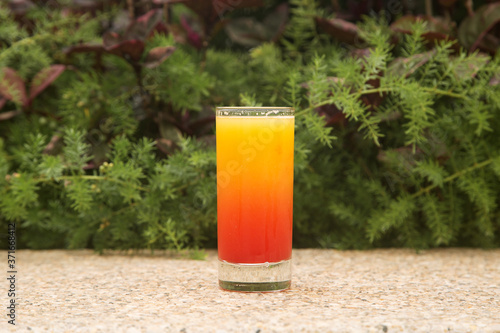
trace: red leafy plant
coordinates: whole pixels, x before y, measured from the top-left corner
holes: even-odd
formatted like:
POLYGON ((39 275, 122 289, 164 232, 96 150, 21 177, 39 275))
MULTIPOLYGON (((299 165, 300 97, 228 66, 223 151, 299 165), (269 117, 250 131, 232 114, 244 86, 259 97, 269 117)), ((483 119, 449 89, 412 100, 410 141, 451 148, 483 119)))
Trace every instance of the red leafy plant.
POLYGON ((249 17, 239 18, 230 21, 225 27, 226 32, 233 42, 246 46, 256 46, 264 42, 276 42, 281 36, 285 30, 285 26, 288 20, 289 13, 288 4, 281 4, 261 22, 249 17))
MULTIPOLYGON (((29 83, 29 89, 27 89, 28 83, 24 81, 14 69, 6 67, 0 69, 0 111, 8 100, 20 105, 24 109, 29 108, 32 104, 33 100, 40 94, 66 70, 66 66, 62 65, 53 65, 43 69, 37 73, 29 83)), ((4 120, 9 119, 21 113, 21 110, 0 113, 0 120, 4 120)))
MULTIPOLYGON (((436 41, 454 41, 453 50, 458 52, 460 45, 471 52, 477 50, 489 53, 494 55, 500 44, 500 2, 495 2, 480 6, 476 11, 473 11, 472 6, 465 4, 467 8, 468 16, 464 19, 457 23, 450 18, 449 14, 447 14, 443 17, 426 15, 406 15, 399 18, 390 24, 390 28, 393 34, 392 42, 397 45, 400 35, 411 34, 411 27, 417 20, 426 22, 426 30, 422 35, 428 47, 432 48, 436 41)), ((353 23, 344 19, 345 15, 340 13, 334 18, 328 19, 321 17, 315 17, 317 27, 327 33, 340 42, 359 47, 363 47, 363 42, 360 36, 358 27, 353 23)), ((440 1, 440 4, 446 14, 454 7, 460 4, 455 1, 440 1)))
POLYGON ((162 14, 160 9, 154 9, 139 17, 131 22, 122 34, 114 32, 108 32, 103 35, 103 44, 91 44, 87 43, 69 47, 64 51, 68 55, 75 53, 82 53, 90 52, 96 54, 96 64, 100 68, 102 53, 111 54, 122 58, 128 62, 133 68, 137 76, 139 84, 141 81, 141 73, 142 67, 153 68, 158 66, 170 56, 175 51, 175 47, 169 46, 156 47, 152 49, 144 56, 145 44, 145 40, 156 33, 164 33, 168 32, 168 28, 162 21, 162 14))
MULTIPOLYGON (((181 18, 181 24, 187 35, 188 42, 198 49, 205 49, 214 35, 220 31, 223 27, 232 21, 224 16, 237 9, 256 7, 260 7, 264 6, 264 0, 207 0, 203 1, 195 0, 152 0, 156 4, 166 4, 181 3, 190 9, 196 16, 196 20, 188 17, 181 18), (196 29, 195 25, 199 25, 201 29, 196 29)), ((276 21, 281 22, 281 15, 278 11, 279 17, 276 21)), ((269 19, 268 26, 274 23, 269 19)))

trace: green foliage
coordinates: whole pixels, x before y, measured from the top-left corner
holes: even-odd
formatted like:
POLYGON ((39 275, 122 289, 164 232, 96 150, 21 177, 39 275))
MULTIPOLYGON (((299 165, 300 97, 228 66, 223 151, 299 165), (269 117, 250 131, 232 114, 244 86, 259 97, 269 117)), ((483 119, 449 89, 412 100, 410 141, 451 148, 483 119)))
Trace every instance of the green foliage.
POLYGON ((291 57, 300 57, 304 51, 307 53, 314 49, 319 43, 316 32, 316 29, 314 19, 318 11, 316 1, 312 0, 290 0, 292 16, 285 32, 285 39, 282 41, 284 45, 291 57))
POLYGON ((35 74, 53 64, 67 64, 66 71, 30 103, 6 102, 0 112, 0 221, 5 230, 7 221, 18 221, 21 246, 30 248, 87 247, 96 249, 163 248, 174 249, 216 247, 216 159, 213 122, 213 105, 287 105, 296 109, 294 192, 294 247, 361 248, 400 246, 423 248, 442 246, 500 247, 500 86, 498 82, 500 58, 477 52, 465 52, 447 39, 430 45, 424 36, 428 25, 419 21, 411 24, 412 33, 396 36, 382 19, 364 19, 357 31, 365 49, 355 49, 332 40, 317 29, 314 19, 322 12, 315 0, 290 0, 290 18, 279 41, 266 42, 249 50, 233 45, 224 49, 208 44, 196 49, 182 42, 182 36, 157 32, 143 40, 145 50, 138 60, 111 52, 65 53, 68 47, 83 43, 102 43, 102 28, 118 16, 118 7, 93 15, 64 15, 61 10, 42 10, 37 5, 30 16, 36 23, 35 30, 14 29, 16 23, 0 8, 0 67, 13 67, 28 85, 35 74), (176 51, 155 65, 143 65, 152 50, 173 45, 176 51))
POLYGON ((229 105, 238 105, 240 92, 244 92, 250 95, 249 86, 250 77, 249 79, 250 70, 246 64, 249 60, 249 55, 245 53, 238 53, 234 52, 209 49, 206 55, 206 65, 205 70, 211 77, 213 81, 213 88, 211 91, 211 98, 214 104, 218 105, 223 102, 229 105))
POLYGON ((87 162, 91 157, 86 154, 89 148, 88 144, 84 142, 84 132, 75 130, 71 128, 67 130, 66 129, 64 138, 65 142, 65 146, 63 152, 65 159, 66 165, 68 169, 81 174, 87 162))
POLYGON ((89 73, 82 74, 63 90, 62 97, 58 106, 58 113, 64 118, 64 125, 73 128, 78 128, 87 132, 93 132, 99 135, 115 135, 123 133, 130 135, 135 131, 137 125, 133 116, 133 111, 128 94, 119 94, 120 90, 116 85, 121 83, 121 88, 128 83, 126 79, 120 83, 114 82, 113 73, 101 77, 93 71, 89 71, 89 73))
MULTIPOLYGON (((170 102, 175 111, 184 111, 188 109, 201 110, 201 102, 202 98, 208 96, 212 81, 208 73, 200 71, 198 56, 179 47, 170 58, 158 67, 153 69, 147 70, 145 76, 146 88, 151 91, 152 95, 161 100, 170 102)), ((162 46, 171 45, 174 41, 170 38, 160 37, 156 37, 151 40, 152 46, 160 45, 162 46)))
POLYGON ((424 177, 436 187, 442 187, 445 179, 447 175, 446 169, 445 171, 437 162, 433 160, 427 161, 419 161, 413 169, 412 171, 424 177))
POLYGON ((3 22, 0 26, 0 46, 10 45, 15 42, 27 36, 25 29, 20 29, 18 25, 13 18, 7 8, 0 7, 0 22, 3 22))

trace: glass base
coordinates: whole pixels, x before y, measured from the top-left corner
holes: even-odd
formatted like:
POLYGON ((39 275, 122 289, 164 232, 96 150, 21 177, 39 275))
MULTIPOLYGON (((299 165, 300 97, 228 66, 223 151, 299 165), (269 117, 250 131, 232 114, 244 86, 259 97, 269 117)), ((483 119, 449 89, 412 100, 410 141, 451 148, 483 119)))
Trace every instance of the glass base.
POLYGON ((279 291, 289 289, 291 285, 291 260, 287 260, 273 263, 251 264, 237 264, 219 260, 219 265, 218 269, 219 275, 219 286, 223 289, 231 291, 254 292, 260 292, 279 291))

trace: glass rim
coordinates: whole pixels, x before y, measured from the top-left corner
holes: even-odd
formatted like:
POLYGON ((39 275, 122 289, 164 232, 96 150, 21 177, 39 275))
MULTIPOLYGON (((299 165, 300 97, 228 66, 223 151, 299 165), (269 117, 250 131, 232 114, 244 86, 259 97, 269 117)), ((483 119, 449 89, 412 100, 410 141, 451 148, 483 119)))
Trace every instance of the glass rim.
POLYGON ((238 106, 234 107, 216 107, 216 116, 229 116, 227 117, 235 116, 243 116, 250 117, 248 116, 262 117, 271 116, 269 117, 286 116, 294 116, 295 111, 293 107, 283 107, 263 106, 259 107, 247 106, 238 106))

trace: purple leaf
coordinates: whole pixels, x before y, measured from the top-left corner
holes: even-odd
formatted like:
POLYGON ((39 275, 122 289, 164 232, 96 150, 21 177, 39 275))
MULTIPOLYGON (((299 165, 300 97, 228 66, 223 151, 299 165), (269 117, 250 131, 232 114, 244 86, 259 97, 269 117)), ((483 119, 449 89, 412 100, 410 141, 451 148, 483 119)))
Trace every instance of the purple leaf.
POLYGON ((63 51, 66 55, 70 55, 74 53, 85 53, 89 52, 102 53, 106 51, 103 45, 97 44, 80 44, 78 45, 72 46, 67 48, 63 51))
POLYGON ((197 14, 203 23, 206 36, 211 34, 216 22, 223 18, 223 15, 236 9, 252 7, 261 7, 265 4, 263 0, 188 0, 184 0, 183 3, 197 14))
POLYGON ((390 25, 391 30, 404 33, 411 33, 412 27, 413 24, 418 21, 425 21, 427 25, 426 26, 426 32, 437 32, 446 35, 453 35, 455 26, 453 22, 453 24, 440 17, 415 16, 411 15, 407 15, 398 19, 390 25))
POLYGON ((54 65, 43 69, 36 74, 31 83, 29 99, 31 104, 32 100, 43 91, 64 72, 67 66, 61 65, 54 65))
POLYGON ((435 42, 444 41, 453 41, 454 43, 451 47, 454 51, 458 52, 460 48, 459 49, 458 41, 456 38, 449 35, 434 31, 430 31, 423 34, 422 33, 422 37, 426 40, 428 46, 433 46, 437 43, 435 42))
POLYGON ((3 67, 5 68, 0 69, 0 95, 1 95, 8 100, 12 100, 13 102, 18 103, 25 107, 28 105, 28 98, 27 98, 24 80, 18 75, 16 71, 8 67, 3 67))
POLYGON ((143 41, 137 40, 127 40, 115 45, 110 47, 106 47, 106 51, 110 53, 121 57, 127 60, 131 60, 136 63, 141 57, 143 53, 145 45, 143 41))
POLYGON ((284 3, 276 8, 273 12, 264 19, 264 23, 266 30, 269 35, 271 41, 276 42, 283 33, 285 29, 289 16, 289 11, 288 4, 284 3))
POLYGON ((104 47, 111 47, 116 45, 120 43, 122 40, 121 36, 115 32, 108 32, 103 35, 103 43, 104 47))
MULTIPOLYGON (((11 111, 0 113, 0 121, 8 120, 15 117, 16 116, 21 114, 22 112, 22 110, 13 110, 15 111, 11 111)), ((1 105, 1 100, 0 103, 1 105)), ((0 108, 1 110, 1 106, 0 108)))
POLYGON ((411 75, 422 66, 426 63, 434 56, 436 52, 435 49, 427 52, 413 55, 407 58, 400 57, 393 60, 388 66, 387 71, 393 75, 409 77, 411 75))
POLYGON ((153 0, 152 2, 156 5, 172 4, 177 3, 182 3, 186 1, 184 0, 153 0))
POLYGON ((330 35, 341 42, 349 44, 354 45, 364 42, 359 38, 359 30, 357 26, 353 23, 340 19, 336 18, 328 19, 317 17, 315 19, 317 26, 330 35))
POLYGON ((6 104, 7 100, 6 98, 0 96, 0 110, 2 109, 5 104, 6 104))
POLYGON ((401 17, 395 21, 390 25, 391 30, 398 32, 407 33, 411 33, 412 27, 413 24, 417 21, 417 17, 412 15, 406 15, 401 17))
POLYGON ((233 20, 226 25, 225 30, 228 35, 233 42, 246 46, 253 47, 265 42, 267 38, 265 28, 263 24, 259 22, 252 18, 240 18, 233 20))
MULTIPOLYGON (((143 41, 137 40, 127 40, 106 46, 94 44, 82 44, 74 46, 68 48, 64 51, 67 55, 71 55, 73 53, 82 53, 89 52, 102 53, 106 52, 123 58, 128 61, 137 62, 142 56, 144 49, 145 45, 143 41)), ((115 43, 110 34, 107 38, 108 38, 107 43, 115 43)))
POLYGON ((213 126, 213 125, 215 121, 215 116, 211 115, 204 117, 196 120, 190 123, 189 127, 191 127, 194 131, 198 132, 200 128, 207 126, 213 126))
MULTIPOLYGON (((463 46, 471 51, 476 49, 481 46, 481 43, 490 30, 497 24, 500 22, 500 4, 499 2, 481 6, 472 17, 470 16, 463 20, 458 30, 458 37, 463 46)), ((489 51, 495 52, 498 46, 498 42, 497 45, 486 47, 489 51)))
MULTIPOLYGON (((226 13, 240 8, 259 7, 265 6, 263 0, 240 0, 236 1, 232 0, 212 0, 212 6, 216 14, 220 17, 226 13)), ((190 2, 204 2, 197 0, 187 0, 190 2)))
POLYGON ((156 140, 156 147, 166 155, 170 155, 176 150, 177 146, 173 140, 163 138, 159 138, 157 139, 156 140))
POLYGON ((464 59, 457 59, 457 57, 450 57, 450 62, 454 62, 454 61, 458 60, 457 66, 454 66, 453 73, 457 81, 465 81, 474 78, 481 69, 490 61, 490 57, 486 54, 482 53, 478 53, 475 57, 468 57, 464 59))
POLYGON ((160 34, 168 35, 169 31, 169 29, 165 23, 163 22, 158 22, 149 33, 150 34, 146 37, 149 38, 159 33, 160 34))
MULTIPOLYGON (((418 21, 424 21, 427 23, 426 30, 422 35, 428 47, 433 47, 437 41, 457 41, 455 37, 453 37, 455 25, 447 22, 442 18, 407 15, 400 18, 390 25, 391 30, 405 34, 412 34, 412 25, 418 21)), ((459 51, 459 46, 457 42, 452 45, 452 49, 457 52, 459 51)))
POLYGON ((44 154, 55 155, 55 152, 59 149, 60 149, 62 145, 61 141, 62 141, 60 136, 57 135, 53 135, 50 141, 47 145, 43 151, 44 154))
POLYGON ((139 17, 129 25, 123 36, 123 40, 130 40, 134 39, 143 40, 147 38, 153 30, 162 20, 162 11, 158 9, 154 9, 139 17))
POLYGON ((489 82, 489 85, 494 86, 495 86, 500 84, 500 73, 497 73, 493 75, 489 82))
POLYGON ((72 7, 75 12, 80 12, 82 13, 91 12, 95 14, 98 10, 102 10, 104 8, 104 4, 103 1, 97 0, 73 0, 73 2, 72 7))
POLYGON ((144 25, 146 28, 151 29, 162 19, 162 14, 161 10, 157 9, 153 9, 142 15, 136 19, 136 22, 144 25))
POLYGON ((34 7, 36 6, 31 1, 27 0, 12 0, 8 2, 8 6, 11 12, 17 17, 24 17, 28 11, 34 7))
POLYGON ((148 68, 154 68, 158 66, 162 63, 174 52, 176 48, 172 46, 166 46, 164 47, 157 47, 150 50, 148 54, 144 63, 144 66, 148 68))
POLYGON ((319 116, 324 117, 326 121, 326 125, 329 126, 336 124, 345 124, 347 120, 343 112, 337 108, 334 104, 328 104, 319 107, 315 109, 319 116))
POLYGON ((225 28, 227 35, 235 42, 247 46, 255 46, 267 41, 275 41, 279 39, 285 28, 286 23, 288 19, 288 4, 282 4, 274 11, 264 19, 262 23, 252 18, 241 18, 230 21, 225 28))
POLYGON ((182 16, 181 17, 181 24, 185 31, 186 31, 187 35, 188 42, 198 50, 202 49, 203 45, 203 42, 201 37, 199 33, 194 30, 191 26, 190 22, 188 22, 188 20, 184 15, 182 16))

